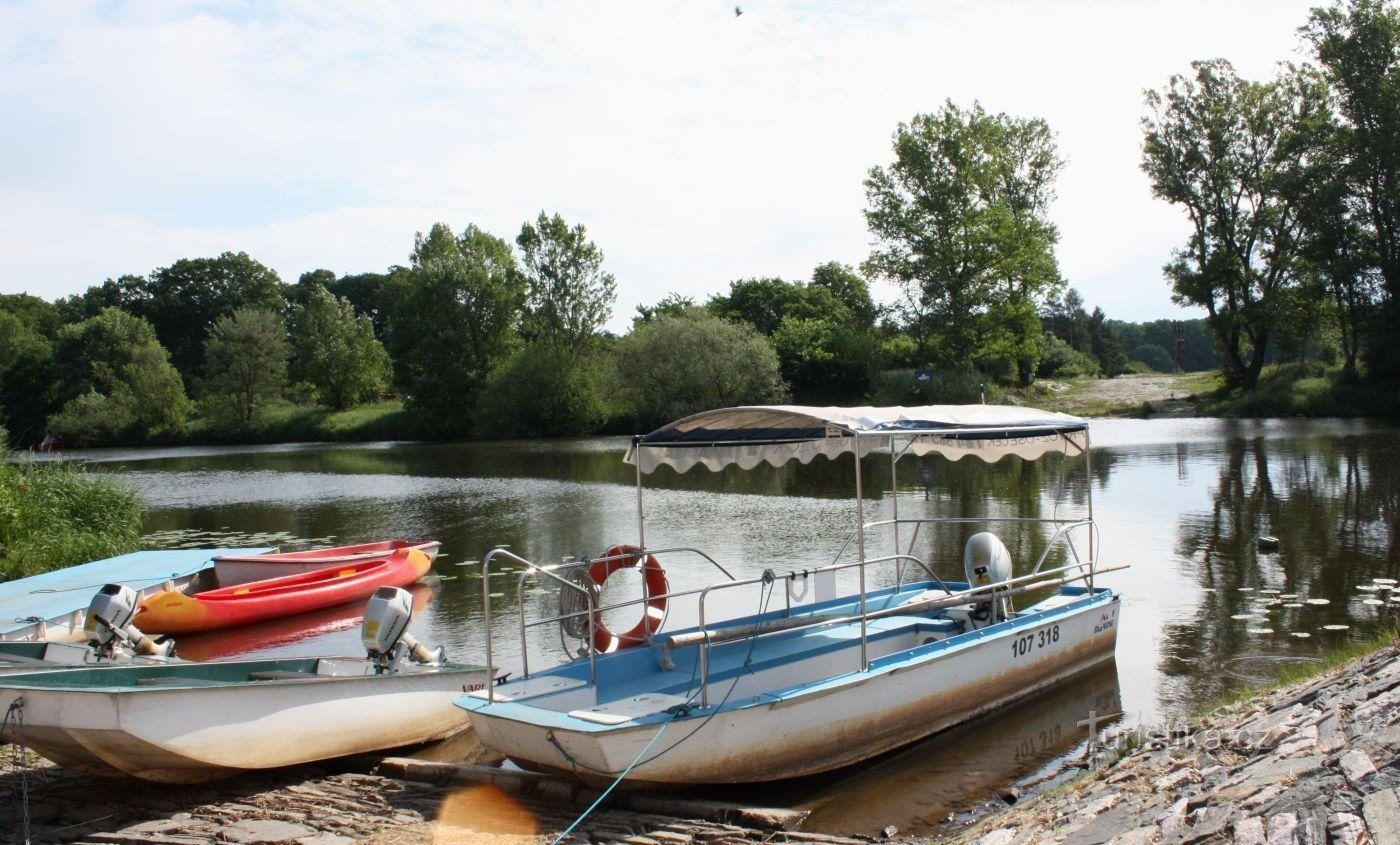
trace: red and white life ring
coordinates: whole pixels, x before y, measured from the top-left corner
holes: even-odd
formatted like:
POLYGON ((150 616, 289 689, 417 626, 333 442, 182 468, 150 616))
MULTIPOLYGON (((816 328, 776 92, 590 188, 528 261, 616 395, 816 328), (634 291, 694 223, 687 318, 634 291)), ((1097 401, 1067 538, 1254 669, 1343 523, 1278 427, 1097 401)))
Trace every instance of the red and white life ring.
POLYGON ((669 585, 662 567, 653 555, 646 555, 643 561, 640 547, 629 545, 618 545, 609 548, 600 559, 589 567, 589 575, 600 588, 611 574, 619 569, 633 567, 641 560, 644 580, 645 611, 640 621, 632 628, 617 635, 604 625, 601 613, 595 612, 593 620, 593 644, 597 653, 606 653, 643 644, 647 637, 659 629, 666 616, 669 585))

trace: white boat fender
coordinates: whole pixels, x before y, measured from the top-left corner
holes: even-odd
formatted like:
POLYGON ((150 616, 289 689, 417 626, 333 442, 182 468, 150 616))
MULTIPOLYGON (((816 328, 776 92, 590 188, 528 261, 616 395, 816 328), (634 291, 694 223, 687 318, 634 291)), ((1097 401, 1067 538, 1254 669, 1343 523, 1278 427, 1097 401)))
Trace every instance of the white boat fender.
POLYGON ((102 587, 90 602, 83 626, 85 638, 89 641, 100 660, 110 660, 124 645, 134 653, 160 657, 174 657, 174 642, 170 640, 156 641, 139 630, 132 622, 140 603, 135 591, 125 585, 112 583, 102 587))
MULTIPOLYGON (((964 552, 964 566, 969 587, 974 589, 1003 583, 1012 577, 1013 565, 1011 555, 1000 539, 990 532, 980 532, 967 539, 964 552)), ((987 624, 1003 621, 1010 611, 1008 597, 996 596, 989 592, 981 595, 971 616, 973 620, 987 624)))
POLYGON ((378 588, 369 600, 362 623, 361 639, 370 659, 374 661, 377 674, 390 673, 397 670, 405 657, 422 664, 439 665, 446 661, 445 650, 441 647, 429 649, 406 631, 412 616, 412 595, 405 589, 385 586, 378 588))

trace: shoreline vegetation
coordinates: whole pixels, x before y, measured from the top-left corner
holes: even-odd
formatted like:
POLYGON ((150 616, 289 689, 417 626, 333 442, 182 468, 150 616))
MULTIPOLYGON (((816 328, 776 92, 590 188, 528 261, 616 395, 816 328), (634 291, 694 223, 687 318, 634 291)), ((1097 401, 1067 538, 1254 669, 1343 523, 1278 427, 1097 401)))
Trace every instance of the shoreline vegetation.
MULTIPOLYGON (((142 515, 139 493, 76 461, 39 462, 21 456, 17 461, 13 458, 0 464, 0 580, 12 580, 138 550, 142 515)), ((0 452, 9 453, 0 429, 0 452)))
MULTIPOLYGON (((1219 372, 1125 374, 1114 378, 1043 379, 1026 388, 1012 390, 990 385, 985 392, 987 403, 1020 404, 1092 418, 1183 416, 1234 418, 1324 417, 1369 417, 1392 418, 1400 414, 1400 393, 1388 386, 1343 383, 1335 367, 1291 364, 1266 367, 1255 389, 1241 390, 1223 386, 1219 372)), ((230 429, 202 420, 193 421, 182 433, 153 442, 112 445, 155 445, 269 444, 291 442, 370 442, 408 440, 459 440, 438 431, 430 412, 390 399, 339 410, 281 402, 264 409, 244 428, 230 429)), ((629 435, 637 432, 628 421, 616 421, 592 433, 629 435)))

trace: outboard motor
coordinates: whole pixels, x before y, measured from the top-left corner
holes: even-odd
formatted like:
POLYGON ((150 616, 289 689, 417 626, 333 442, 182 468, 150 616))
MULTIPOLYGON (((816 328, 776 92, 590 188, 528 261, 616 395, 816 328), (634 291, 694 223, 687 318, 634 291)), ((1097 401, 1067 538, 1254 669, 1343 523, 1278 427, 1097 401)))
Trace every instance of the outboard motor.
POLYGON ((970 537, 965 545, 964 558, 965 573, 970 588, 989 587, 993 589, 977 594, 976 608, 970 617, 983 627, 1006 620, 1012 609, 1009 596, 1001 595, 1007 588, 994 586, 1003 583, 1012 577, 1013 565, 1009 552, 999 538, 989 532, 981 532, 970 537))
POLYGON ((133 653, 165 658, 174 656, 174 641, 156 642, 130 623, 139 607, 136 592, 123 584, 107 584, 91 599, 84 623, 84 633, 100 660, 111 660, 122 646, 128 646, 133 653))
POLYGON ((386 586, 377 589, 368 602, 362 625, 362 643, 375 664, 377 675, 396 671, 406 656, 416 662, 429 665, 440 665, 446 661, 444 649, 440 647, 430 650, 406 632, 412 613, 412 595, 404 589, 386 586))

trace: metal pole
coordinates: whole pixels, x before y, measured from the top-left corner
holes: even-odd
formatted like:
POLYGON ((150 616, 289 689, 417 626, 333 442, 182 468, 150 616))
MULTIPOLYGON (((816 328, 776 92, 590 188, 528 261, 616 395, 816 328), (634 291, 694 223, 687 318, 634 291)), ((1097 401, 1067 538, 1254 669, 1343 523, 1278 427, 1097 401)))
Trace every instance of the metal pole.
MULTIPOLYGON (((901 553, 898 501, 897 466, 897 454, 895 449, 893 435, 888 440, 891 458, 891 476, 892 510, 894 549, 896 555, 901 553)), ((902 580, 903 562, 896 565, 896 589, 902 587, 902 580)))
POLYGON ((859 562, 858 571, 859 581, 861 626, 860 645, 860 659, 861 671, 868 669, 867 652, 866 601, 866 580, 865 575, 866 559, 863 506, 863 494, 861 468, 861 437, 857 435, 853 437, 854 445, 855 477, 856 493, 857 539, 859 562))
MULTIPOLYGON (((494 673, 495 669, 493 661, 490 601, 489 568, 494 551, 486 555, 482 562, 482 576, 483 618, 484 623, 486 663, 489 672, 494 673)), ((494 690, 495 684, 488 681, 487 686, 489 703, 494 703, 494 690)))
POLYGON ((1091 596, 1095 588, 1094 581, 1094 573, 1096 566, 1094 542, 1095 526, 1093 519, 1093 502, 1092 487, 1093 481, 1091 452, 1089 440, 1089 433, 1086 427, 1085 432, 1086 443, 1084 452, 1085 457, 1087 481, 1086 488, 1086 498, 1088 510, 1089 528, 1088 552, 1090 567, 1090 573, 1088 586, 1091 596))
POLYGON ((642 472, 641 465, 642 458, 639 445, 641 438, 638 434, 633 436, 633 449, 636 459, 637 510, 638 530, 638 544, 641 549, 646 550, 644 520, 642 472))

